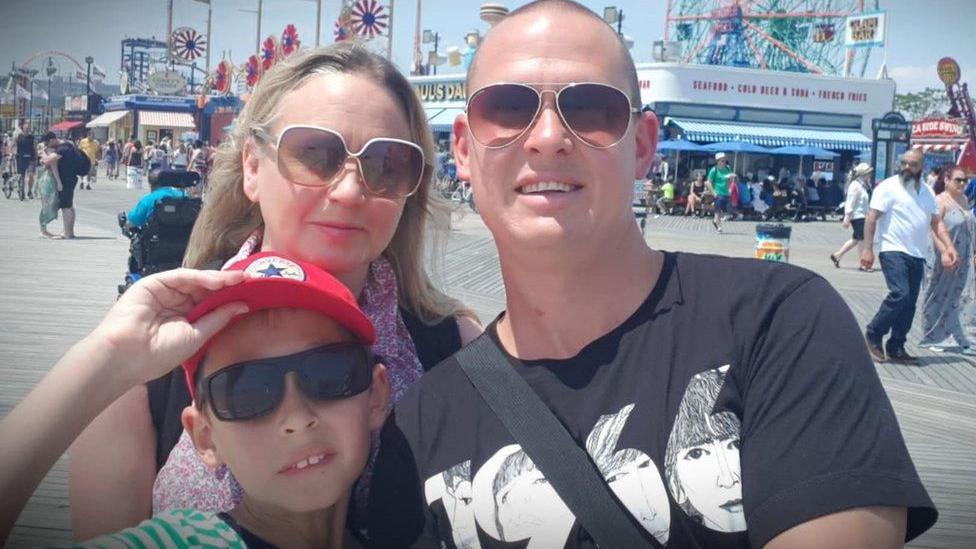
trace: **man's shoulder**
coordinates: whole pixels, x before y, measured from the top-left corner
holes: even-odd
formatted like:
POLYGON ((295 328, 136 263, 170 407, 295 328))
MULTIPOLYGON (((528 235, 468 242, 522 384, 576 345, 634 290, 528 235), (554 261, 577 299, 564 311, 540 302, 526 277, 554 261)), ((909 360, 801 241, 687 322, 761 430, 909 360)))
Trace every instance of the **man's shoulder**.
POLYGON ((719 255, 682 252, 673 253, 676 268, 674 274, 682 284, 698 282, 718 287, 722 292, 732 290, 744 283, 750 287, 771 282, 782 283, 801 283, 820 276, 810 270, 783 262, 766 261, 745 257, 732 257, 719 255), (716 281, 721 281, 722 284, 716 285, 716 281))

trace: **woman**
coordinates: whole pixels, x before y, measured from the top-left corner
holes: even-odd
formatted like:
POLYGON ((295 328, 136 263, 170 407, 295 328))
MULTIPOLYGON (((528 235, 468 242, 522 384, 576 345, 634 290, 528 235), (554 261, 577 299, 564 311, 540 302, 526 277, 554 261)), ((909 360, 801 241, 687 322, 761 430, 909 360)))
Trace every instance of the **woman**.
POLYGON ((118 175, 119 151, 118 145, 114 141, 110 141, 106 146, 105 156, 107 163, 107 177, 112 180, 117 179, 118 175))
POLYGON ((968 180, 964 171, 958 167, 946 171, 948 176, 945 180, 945 191, 937 196, 938 215, 946 226, 961 260, 956 270, 946 270, 941 263, 942 246, 938 239, 933 239, 935 246, 935 258, 923 299, 923 334, 921 345, 935 351, 943 351, 948 348, 945 343, 949 336, 953 337, 960 353, 976 356, 976 351, 965 334, 960 319, 962 293, 969 283, 970 263, 965 259, 973 256, 974 221, 970 203, 963 193, 968 180))
POLYGON ((172 152, 172 170, 185 171, 189 163, 189 151, 185 142, 181 141, 176 149, 172 152))
POLYGON ((52 147, 46 147, 41 150, 40 161, 41 170, 37 185, 39 196, 41 200, 41 209, 39 214, 40 232, 43 238, 55 238, 55 236, 47 230, 47 225, 57 217, 59 208, 58 193, 62 191, 62 184, 58 170, 58 161, 60 157, 52 147))
POLYGON ((706 191, 705 176, 704 172, 699 172, 689 188, 687 199, 687 203, 684 215, 692 215, 696 213, 701 206, 704 195, 706 191))
MULTIPOLYGON (((265 74, 238 118, 233 133, 220 145, 209 181, 209 195, 192 234, 184 263, 191 268, 212 268, 259 251, 277 251, 323 267, 351 289, 379 333, 374 351, 386 359, 394 401, 425 371, 481 333, 479 324, 463 306, 435 289, 423 268, 425 227, 447 229, 448 211, 429 196, 434 142, 422 106, 408 81, 385 59, 353 45, 338 45, 291 56, 265 74), (350 158, 348 151, 369 152, 359 159, 350 158), (327 156, 341 160, 327 166, 320 161, 327 156), (388 178, 405 172, 410 178, 388 178), (420 165, 414 151, 423 151, 420 165), (382 146, 366 150, 372 141, 382 146)), ((240 495, 232 477, 217 479, 198 460, 180 426, 180 411, 190 402, 181 373, 177 372, 129 392, 100 417, 74 445, 70 482, 75 537, 84 538, 130 526, 148 517, 151 511, 190 504, 195 508, 229 508, 240 495)))
MULTIPOLYGON (((866 163, 860 163, 853 170, 853 178, 848 186, 844 209, 843 227, 852 229, 852 237, 842 245, 838 251, 829 256, 836 269, 840 267, 840 261, 844 254, 857 246, 859 255, 863 244, 865 219, 869 209, 872 167, 866 163)), ((866 271, 865 267, 860 267, 861 271, 866 271)))
POLYGON ((138 139, 134 141, 126 159, 127 173, 127 180, 126 189, 141 189, 143 185, 142 180, 144 158, 142 142, 138 139))

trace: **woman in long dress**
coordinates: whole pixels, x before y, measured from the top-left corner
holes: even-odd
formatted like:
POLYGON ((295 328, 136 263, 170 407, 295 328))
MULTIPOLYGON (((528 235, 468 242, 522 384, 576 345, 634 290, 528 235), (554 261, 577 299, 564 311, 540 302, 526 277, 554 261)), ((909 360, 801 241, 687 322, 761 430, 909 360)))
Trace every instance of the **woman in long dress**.
POLYGON ((37 185, 39 195, 41 199, 41 209, 39 214, 40 232, 42 237, 49 238, 55 237, 47 229, 47 225, 57 217, 59 207, 58 192, 62 190, 62 185, 58 171, 58 162, 60 157, 53 148, 45 147, 39 155, 41 170, 37 185))
POLYGON ((960 353, 968 355, 976 355, 976 350, 964 333, 960 320, 963 293, 969 280, 970 266, 973 256, 974 219, 969 202, 963 192, 967 182, 965 172, 957 168, 952 170, 945 186, 945 191, 937 196, 938 214, 942 219, 952 239, 961 260, 956 270, 945 270, 939 260, 940 252, 936 244, 934 265, 926 289, 923 304, 923 337, 920 345, 936 351, 944 351, 950 349, 945 343, 949 336, 953 337, 960 353))

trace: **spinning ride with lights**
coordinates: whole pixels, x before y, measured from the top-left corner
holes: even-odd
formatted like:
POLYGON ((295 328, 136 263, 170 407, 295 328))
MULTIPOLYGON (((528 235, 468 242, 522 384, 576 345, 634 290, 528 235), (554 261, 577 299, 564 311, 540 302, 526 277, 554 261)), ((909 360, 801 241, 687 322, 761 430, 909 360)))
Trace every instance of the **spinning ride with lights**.
POLYGON ((872 48, 846 48, 844 42, 844 25, 847 17, 877 11, 879 0, 669 0, 666 17, 665 40, 679 42, 683 53, 681 59, 686 62, 714 65, 845 76, 863 77, 872 48))

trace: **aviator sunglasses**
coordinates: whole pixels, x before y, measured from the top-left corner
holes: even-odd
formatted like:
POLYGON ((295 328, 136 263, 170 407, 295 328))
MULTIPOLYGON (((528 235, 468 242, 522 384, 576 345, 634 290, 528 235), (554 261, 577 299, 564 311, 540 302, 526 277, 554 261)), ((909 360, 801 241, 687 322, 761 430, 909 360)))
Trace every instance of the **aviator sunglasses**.
POLYGON ((614 146, 622 139, 629 129, 633 115, 641 112, 640 108, 632 106, 628 95, 620 89, 607 84, 584 82, 558 85, 557 89, 536 89, 550 84, 505 83, 490 84, 475 91, 468 100, 466 112, 471 134, 478 143, 487 148, 501 148, 509 145, 520 139, 533 124, 541 112, 544 94, 550 93, 554 95, 557 112, 564 126, 578 139, 593 148, 602 149, 614 146))
POLYGON ((297 185, 311 187, 321 187, 329 185, 341 172, 348 158, 355 158, 361 177, 368 194, 384 198, 405 198, 416 192, 422 181, 426 167, 424 153, 421 147, 409 141, 386 137, 370 139, 356 154, 349 150, 341 134, 332 129, 314 126, 292 125, 284 128, 277 138, 264 129, 254 128, 251 133, 258 139, 276 149, 278 170, 282 177, 297 185))
POLYGON ((215 416, 222 421, 241 421, 256 418, 269 413, 276 409, 284 398, 286 374, 296 372, 298 387, 307 398, 319 401, 342 399, 360 394, 370 387, 372 376, 372 367, 376 362, 368 347, 353 343, 340 343, 317 347, 291 355, 241 362, 219 370, 204 379, 201 388, 215 416))

